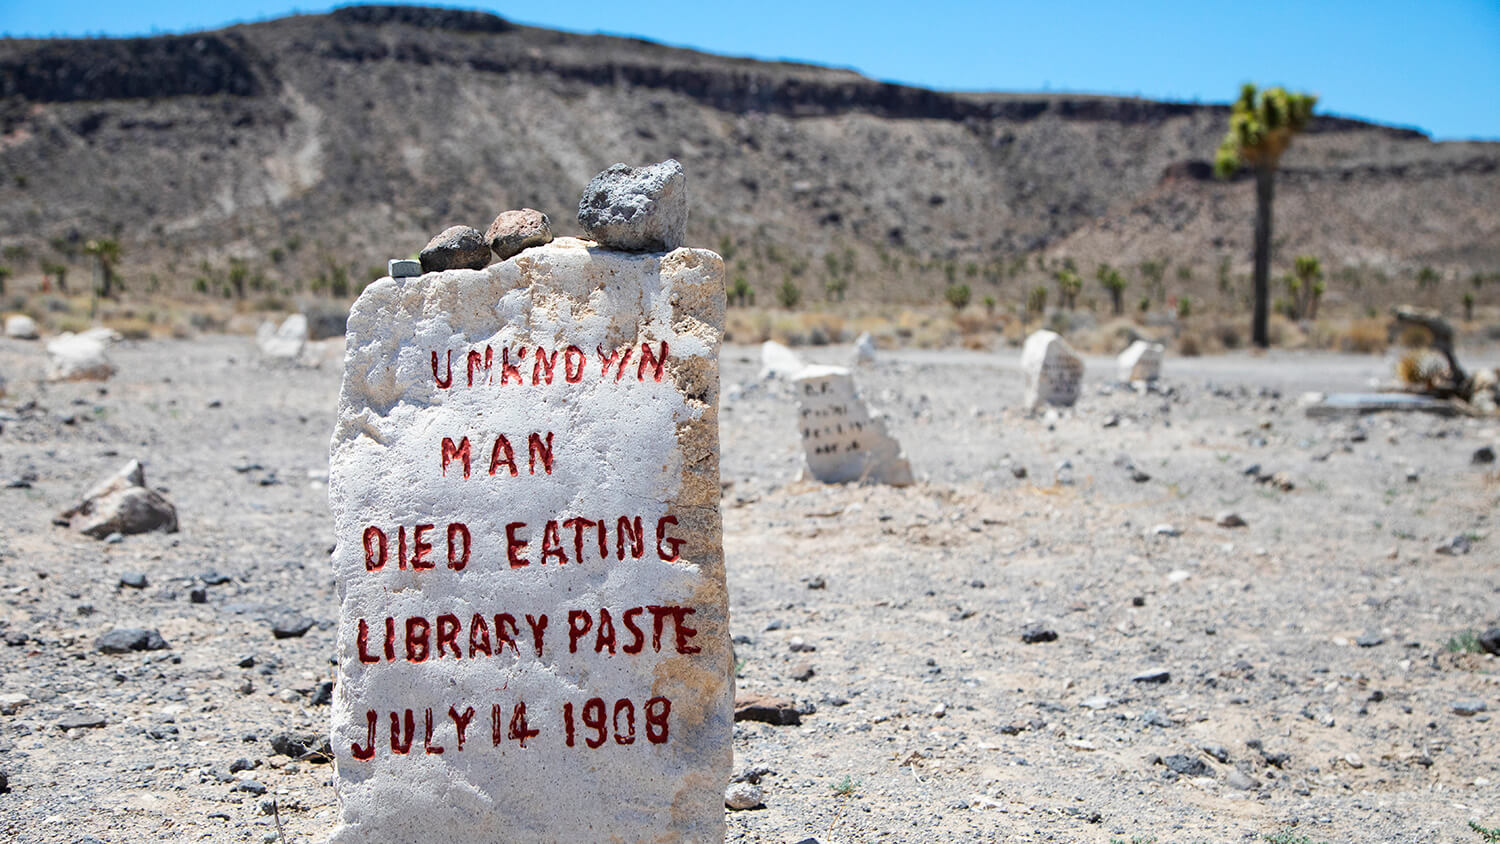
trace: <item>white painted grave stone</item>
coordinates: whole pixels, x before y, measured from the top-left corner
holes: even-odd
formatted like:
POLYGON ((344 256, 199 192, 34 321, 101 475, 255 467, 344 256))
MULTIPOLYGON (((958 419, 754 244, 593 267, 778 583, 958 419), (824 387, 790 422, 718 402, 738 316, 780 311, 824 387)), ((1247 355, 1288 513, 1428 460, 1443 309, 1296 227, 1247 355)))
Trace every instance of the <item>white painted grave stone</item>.
POLYGON ((270 321, 261 322, 257 334, 257 345, 261 355, 268 359, 276 361, 296 361, 302 354, 308 342, 309 333, 307 317, 302 313, 289 315, 278 327, 270 321))
POLYGON ((1084 369, 1082 360, 1059 334, 1051 331, 1041 330, 1030 335, 1024 343, 1021 364, 1025 387, 1023 406, 1031 412, 1043 405, 1072 406, 1078 398, 1084 369))
POLYGON ((722 841, 723 795, 730 774, 733 684, 719 506, 718 366, 725 302, 722 259, 691 248, 648 254, 614 253, 573 238, 562 238, 481 270, 460 269, 376 282, 363 292, 350 313, 339 417, 331 448, 330 493, 338 539, 334 560, 341 606, 332 742, 342 817, 334 842, 722 841))
POLYGON ((797 354, 784 345, 774 341, 767 341, 762 344, 761 353, 762 367, 760 373, 761 379, 780 378, 789 379, 795 376, 806 366, 797 354))
POLYGON ((1165 350, 1163 345, 1142 340, 1136 340, 1117 358, 1118 378, 1123 382, 1152 381, 1159 379, 1165 350))
POLYGON ((808 472, 814 478, 825 483, 870 482, 904 486, 914 482, 911 469, 896 440, 887 433, 883 420, 872 416, 864 402, 857 396, 851 371, 842 367, 814 365, 805 368, 792 380, 799 408, 799 422, 808 472))
POLYGON ((116 370, 107 353, 108 340, 106 335, 95 329, 79 334, 66 332, 48 341, 46 347, 48 358, 47 381, 61 381, 108 380, 116 370))

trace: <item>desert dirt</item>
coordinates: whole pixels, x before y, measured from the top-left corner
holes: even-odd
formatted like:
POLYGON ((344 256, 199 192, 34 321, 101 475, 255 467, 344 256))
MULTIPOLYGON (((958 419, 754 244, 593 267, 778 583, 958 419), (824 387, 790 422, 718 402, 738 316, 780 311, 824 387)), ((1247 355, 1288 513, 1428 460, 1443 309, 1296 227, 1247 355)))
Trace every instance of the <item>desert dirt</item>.
MULTIPOLYGON (((1314 842, 1481 842, 1468 821, 1500 827, 1500 661, 1445 646, 1454 637, 1500 624, 1500 557, 1493 534, 1500 476, 1470 456, 1500 439, 1496 421, 1397 414, 1327 421, 1307 419, 1298 398, 1304 390, 1361 389, 1391 371, 1389 359, 1282 354, 1167 360, 1161 393, 1115 386, 1111 361, 1092 358, 1078 407, 1027 418, 1016 352, 887 352, 857 375, 862 394, 889 417, 921 481, 908 489, 799 482, 795 404, 783 383, 758 380, 758 349, 730 346, 723 355, 722 463, 724 524, 740 690, 793 699, 804 712, 800 726, 736 723, 734 772, 760 780, 765 808, 728 813, 729 841, 1247 841, 1289 830, 1314 842), (1291 481, 1288 491, 1245 475, 1248 464, 1291 481), (1219 528, 1214 517, 1232 509, 1248 526, 1219 528), (1021 633, 1039 626, 1057 639, 1026 645, 1021 633), (1166 683, 1132 681, 1149 670, 1167 671, 1166 683), (1435 552, 1464 536, 1468 553, 1435 552)), ((41 385, 41 344, 0 338, 0 425, 0 711, 0 839, 22 842, 275 841, 320 841, 337 815, 329 765, 274 752, 273 736, 317 737, 328 726, 318 687, 332 679, 337 608, 328 560, 334 542, 324 482, 340 372, 334 355, 318 369, 263 366, 248 337, 116 343, 117 376, 105 383, 41 385), (134 457, 176 506, 182 529, 101 543, 51 523, 92 483, 134 457), (98 653, 94 640, 115 627, 158 628, 170 649, 118 655, 98 653), (273 638, 271 623, 293 616, 316 622, 301 637, 273 638), (145 575, 144 589, 120 585, 127 573, 145 575)), ((810 351, 813 362, 844 362, 847 346, 810 351)))

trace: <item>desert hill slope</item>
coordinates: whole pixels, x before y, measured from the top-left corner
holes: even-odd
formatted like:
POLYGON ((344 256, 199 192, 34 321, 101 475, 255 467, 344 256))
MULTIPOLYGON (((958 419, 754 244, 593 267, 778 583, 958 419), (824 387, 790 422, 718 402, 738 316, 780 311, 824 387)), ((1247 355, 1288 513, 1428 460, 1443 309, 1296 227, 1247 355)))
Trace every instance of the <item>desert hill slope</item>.
MULTIPOLYGON (((439 229, 459 222, 483 228, 498 210, 531 205, 548 213, 559 233, 574 233, 578 192, 595 172, 618 160, 637 164, 676 156, 688 170, 693 206, 689 240, 726 251, 733 269, 764 297, 789 278, 813 293, 831 278, 846 277, 853 301, 931 301, 947 282, 966 278, 1010 301, 1041 271, 1037 259, 1073 258, 1087 278, 1098 261, 1127 265, 1163 257, 1188 270, 1168 282, 1212 299, 1214 274, 1224 261, 1241 273, 1248 264, 1253 191, 1250 181, 1214 182, 1206 171, 1228 113, 1224 107, 1096 96, 947 93, 882 83, 839 69, 721 57, 619 37, 578 35, 522 26, 483 13, 409 7, 352 7, 198 34, 131 39, 0 40, 0 239, 21 281, 58 257, 88 267, 76 250, 88 237, 115 236, 123 244, 125 280, 136 289, 188 290, 196 279, 220 286, 229 257, 241 258, 271 286, 290 290, 342 271, 360 283, 389 257, 411 254, 439 229)), ((1312 251, 1332 267, 1403 281, 1428 263, 1455 280, 1500 269, 1500 143, 1437 143, 1411 131, 1322 116, 1288 153, 1278 192, 1278 262, 1312 251)))

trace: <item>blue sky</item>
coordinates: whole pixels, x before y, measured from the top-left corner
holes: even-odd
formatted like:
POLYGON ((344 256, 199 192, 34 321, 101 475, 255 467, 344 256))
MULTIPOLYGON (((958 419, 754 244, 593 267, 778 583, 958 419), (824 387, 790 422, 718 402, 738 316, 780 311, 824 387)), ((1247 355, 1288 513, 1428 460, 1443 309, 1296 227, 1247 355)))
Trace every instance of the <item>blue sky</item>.
MULTIPOLYGON (((1218 102, 1231 100, 1242 81, 1286 85, 1321 95, 1320 110, 1422 129, 1439 139, 1500 139, 1500 0, 1363 1, 1158 2, 1126 0, 983 2, 869 0, 845 3, 773 0, 675 2, 572 0, 566 4, 494 2, 452 5, 488 9, 518 22, 583 32, 625 34, 724 54, 793 59, 853 68, 875 78, 944 89, 1019 91, 1077 91, 1218 102)), ((277 0, 228 0, 190 3, 183 0, 0 0, 0 32, 12 35, 122 35, 186 31, 301 12, 325 11, 325 5, 299 7, 277 0)))

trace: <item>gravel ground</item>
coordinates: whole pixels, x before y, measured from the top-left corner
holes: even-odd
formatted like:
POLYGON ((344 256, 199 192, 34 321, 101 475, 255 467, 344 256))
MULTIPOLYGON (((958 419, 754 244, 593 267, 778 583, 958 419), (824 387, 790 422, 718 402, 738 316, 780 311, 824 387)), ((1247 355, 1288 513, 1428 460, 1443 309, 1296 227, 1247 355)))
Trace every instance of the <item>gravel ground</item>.
MULTIPOLYGON (((905 490, 800 483, 794 409, 784 384, 757 381, 758 351, 732 347, 724 353, 723 471, 726 544, 741 690, 788 699, 801 709, 801 725, 736 724, 736 774, 759 781, 765 808, 729 813, 730 841, 1077 841, 1241 842, 1288 830, 1315 842, 1481 842, 1468 821, 1500 827, 1500 664, 1491 656, 1448 649, 1449 639, 1500 624, 1500 558, 1493 533, 1500 488, 1496 467, 1471 465, 1474 450, 1500 441, 1497 421, 1403 415, 1309 421, 1298 399, 1303 390, 1363 389, 1390 370, 1381 358, 1281 354, 1167 361, 1163 390, 1142 394, 1112 385, 1110 361, 1091 360, 1079 408, 1026 418, 1015 354, 890 352, 858 376, 862 393, 889 416, 921 481, 905 490), (1224 511, 1238 513, 1246 527, 1219 527, 1224 511)), ((277 369, 260 365, 246 337, 117 344, 118 376, 105 384, 40 385, 41 345, 0 339, 0 369, 10 388, 0 405, 0 725, 0 838, 22 842, 267 841, 316 841, 337 815, 329 768, 316 754, 333 667, 336 605, 327 559, 333 542, 324 486, 339 367, 277 369), (134 457, 177 508, 182 531, 98 542, 51 523, 90 484, 134 457), (97 637, 119 626, 158 629, 171 648, 110 656, 95 650, 97 637), (304 619, 304 634, 276 639, 272 626, 304 619)), ((837 363, 849 350, 828 347, 809 357, 837 363)))

